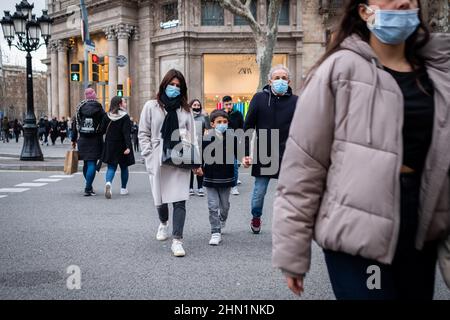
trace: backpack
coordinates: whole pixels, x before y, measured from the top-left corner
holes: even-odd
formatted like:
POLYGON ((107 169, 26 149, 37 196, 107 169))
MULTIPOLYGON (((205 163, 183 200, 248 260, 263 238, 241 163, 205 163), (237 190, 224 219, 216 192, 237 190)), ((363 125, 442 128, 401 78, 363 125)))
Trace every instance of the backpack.
POLYGON ((95 113, 91 115, 86 114, 81 111, 81 107, 87 102, 90 100, 84 100, 78 105, 77 110, 76 123, 78 132, 88 136, 95 135, 98 131, 98 129, 100 125, 100 121, 99 121, 98 117, 95 117, 95 113))

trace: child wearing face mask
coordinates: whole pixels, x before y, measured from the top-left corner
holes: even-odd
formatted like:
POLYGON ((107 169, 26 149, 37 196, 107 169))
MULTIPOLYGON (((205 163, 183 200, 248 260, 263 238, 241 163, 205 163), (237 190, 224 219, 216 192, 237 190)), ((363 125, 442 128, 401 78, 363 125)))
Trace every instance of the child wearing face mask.
POLYGON ((209 215, 209 219, 211 226, 211 238, 209 242, 210 245, 217 246, 222 240, 222 230, 225 226, 230 206, 229 199, 231 188, 234 184, 234 158, 237 152, 237 138, 232 134, 227 134, 229 119, 228 114, 222 110, 214 110, 210 116, 211 121, 210 124, 212 129, 205 138, 202 143, 203 149, 203 158, 204 162, 203 169, 203 184, 206 190, 208 203, 209 215), (227 139, 232 139, 234 140, 230 143, 227 139))
MULTIPOLYGON (((201 102, 197 99, 193 99, 189 105, 192 110, 194 118, 195 124, 195 128, 197 139, 200 145, 203 137, 210 128, 208 115, 204 114, 201 102)), ((203 177, 199 175, 196 176, 197 184, 197 189, 194 193, 194 175, 191 171, 189 194, 191 195, 195 195, 202 197, 204 196, 203 181, 203 177)))

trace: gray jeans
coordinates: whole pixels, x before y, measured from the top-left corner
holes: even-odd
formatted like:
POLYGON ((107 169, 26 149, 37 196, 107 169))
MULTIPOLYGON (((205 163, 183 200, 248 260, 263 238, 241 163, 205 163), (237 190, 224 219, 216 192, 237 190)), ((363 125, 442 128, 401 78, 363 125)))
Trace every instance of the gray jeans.
POLYGON ((211 233, 221 233, 221 221, 226 221, 228 214, 230 206, 229 198, 230 194, 231 188, 214 188, 206 187, 207 199, 208 203, 209 215, 209 219, 211 226, 211 233))
MULTIPOLYGON (((173 207, 173 229, 172 234, 174 239, 183 239, 183 231, 185 222, 186 212, 186 201, 181 201, 179 202, 172 203, 173 207)), ((163 223, 167 222, 169 218, 169 213, 168 204, 162 204, 161 206, 157 206, 157 209, 160 221, 163 223)))

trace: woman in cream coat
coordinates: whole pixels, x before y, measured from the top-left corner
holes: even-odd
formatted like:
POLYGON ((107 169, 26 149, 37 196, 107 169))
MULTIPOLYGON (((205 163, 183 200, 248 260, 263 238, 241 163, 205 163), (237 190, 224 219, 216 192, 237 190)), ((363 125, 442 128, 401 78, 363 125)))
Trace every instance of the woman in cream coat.
MULTIPOLYGON (((186 254, 182 245, 183 231, 186 213, 186 208, 185 204, 189 197, 190 170, 162 164, 162 150, 165 145, 162 131, 170 135, 174 130, 179 129, 181 140, 197 145, 195 134, 194 119, 187 102, 187 86, 183 75, 179 71, 172 69, 166 75, 160 85, 159 92, 156 100, 150 100, 145 104, 141 114, 139 126, 139 142, 142 148, 141 154, 145 159, 146 168, 149 174, 152 195, 159 215, 160 222, 156 238, 161 241, 167 240, 169 236, 168 231, 168 204, 173 203, 173 241, 171 249, 174 255, 181 257, 186 254)), ((201 170, 195 172, 200 174, 201 170)), ((170 139, 166 139, 168 144, 170 139)))

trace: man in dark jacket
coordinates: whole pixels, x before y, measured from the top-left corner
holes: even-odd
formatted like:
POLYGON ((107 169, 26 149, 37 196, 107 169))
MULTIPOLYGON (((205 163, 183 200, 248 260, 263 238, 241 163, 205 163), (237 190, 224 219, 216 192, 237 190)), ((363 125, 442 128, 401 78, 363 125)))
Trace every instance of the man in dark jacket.
MULTIPOLYGON (((255 178, 251 207, 251 212, 253 217, 251 221, 251 229, 256 234, 260 232, 261 222, 261 218, 266 191, 271 178, 278 178, 279 170, 289 132, 291 121, 293 117, 298 97, 293 94, 290 86, 289 71, 286 67, 279 65, 272 68, 269 74, 269 84, 264 87, 262 91, 255 94, 250 103, 243 130, 256 129, 256 143, 258 143, 258 152, 265 147, 267 151, 267 155, 272 160, 267 164, 262 164, 261 159, 257 159, 252 166, 252 174, 255 178), (271 136, 273 132, 270 130, 278 130, 279 135, 278 150, 272 150, 272 144, 276 148, 276 142, 271 140, 271 136), (267 143, 264 143, 260 137, 262 130, 266 130, 267 143), (264 173, 270 168, 276 168, 275 173, 264 173)), ((245 150, 245 156, 242 161, 245 167, 249 167, 253 160, 250 156, 250 147, 247 142, 245 150)))
POLYGON ((56 117, 52 117, 54 118, 50 121, 50 135, 52 143, 52 145, 55 145, 56 140, 59 134, 59 123, 56 117))
POLYGON ((101 159, 103 147, 103 135, 100 129, 103 117, 105 113, 101 104, 96 99, 96 92, 91 88, 87 88, 85 91, 85 100, 81 101, 77 108, 75 119, 72 122, 72 147, 75 148, 78 142, 79 159, 84 161, 83 172, 86 182, 85 191, 84 195, 89 196, 96 195, 92 187, 95 176, 97 161, 101 159))
MULTIPOLYGON (((243 129, 244 125, 243 114, 239 111, 233 109, 233 102, 231 96, 224 96, 222 100, 224 110, 227 112, 229 119, 229 128, 235 130, 239 129, 243 129)), ((239 195, 239 192, 237 186, 239 180, 238 177, 238 172, 239 166, 236 158, 235 160, 234 167, 235 179, 234 184, 231 190, 231 195, 239 195)))

